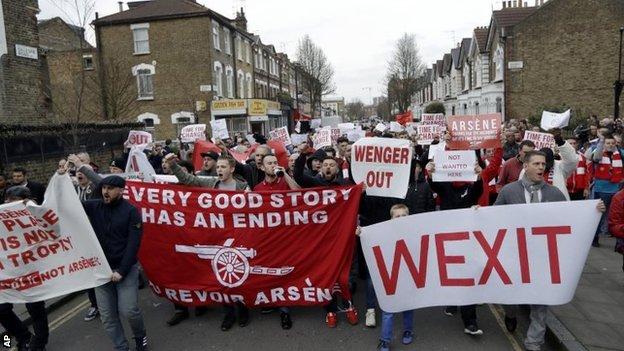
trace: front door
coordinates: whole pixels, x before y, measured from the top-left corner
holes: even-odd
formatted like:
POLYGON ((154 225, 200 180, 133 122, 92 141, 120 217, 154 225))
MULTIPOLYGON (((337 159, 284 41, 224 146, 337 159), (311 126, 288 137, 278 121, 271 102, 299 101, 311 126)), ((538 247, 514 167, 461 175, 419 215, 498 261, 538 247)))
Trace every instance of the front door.
POLYGON ((251 132, 254 134, 259 134, 264 135, 264 122, 250 122, 251 126, 251 132))

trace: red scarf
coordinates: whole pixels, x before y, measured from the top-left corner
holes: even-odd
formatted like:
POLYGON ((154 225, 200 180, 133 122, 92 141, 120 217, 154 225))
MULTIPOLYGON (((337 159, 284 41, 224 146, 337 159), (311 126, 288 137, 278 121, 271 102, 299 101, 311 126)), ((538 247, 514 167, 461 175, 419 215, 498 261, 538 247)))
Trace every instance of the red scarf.
POLYGON ((577 152, 579 159, 576 170, 567 180, 567 186, 568 192, 573 193, 579 192, 585 190, 589 185, 591 177, 590 172, 589 166, 586 158, 583 153, 577 152))
POLYGON ((595 178, 598 179, 610 181, 612 183, 617 183, 621 182, 624 178, 624 173, 622 159, 620 154, 617 149, 613 152, 611 157, 609 157, 607 151, 603 152, 603 155, 595 170, 595 178))
POLYGON ((544 173, 543 177, 546 182, 551 185, 553 185, 554 173, 554 165, 552 169, 546 173, 544 173))

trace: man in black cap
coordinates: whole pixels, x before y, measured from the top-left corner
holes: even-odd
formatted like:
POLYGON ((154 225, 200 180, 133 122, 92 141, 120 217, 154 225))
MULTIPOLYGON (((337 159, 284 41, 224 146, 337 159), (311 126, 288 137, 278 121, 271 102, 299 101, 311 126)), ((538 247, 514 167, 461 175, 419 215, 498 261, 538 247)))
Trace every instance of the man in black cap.
POLYGON ((129 348, 119 316, 120 314, 127 319, 133 332, 137 351, 147 350, 147 339, 142 315, 138 305, 138 273, 137 255, 140 244, 142 232, 142 221, 138 210, 122 197, 126 181, 118 175, 111 175, 101 180, 102 198, 95 200, 89 200, 83 203, 84 208, 103 250, 105 256, 113 271, 110 282, 96 288, 96 294, 102 321, 109 336, 113 342, 115 350, 127 351, 129 348))
POLYGON ((120 174, 125 172, 126 166, 126 160, 123 158, 115 158, 111 163, 109 167, 109 172, 112 174, 120 174))
MULTIPOLYGON (((0 323, 9 334, 16 337, 18 351, 39 351, 44 350, 48 340, 49 332, 47 314, 44 301, 40 301, 25 304, 27 310, 32 320, 34 335, 30 333, 27 327, 18 317, 13 310, 13 304, 7 303, 0 304, 0 323)), ((30 190, 24 186, 14 186, 7 189, 5 195, 5 201, 6 203, 31 199, 32 196, 30 190)))
POLYGON ((203 162, 202 169, 197 175, 202 176, 212 176, 216 177, 217 175, 216 168, 216 164, 218 159, 220 155, 213 151, 205 152, 200 154, 202 158, 203 162))

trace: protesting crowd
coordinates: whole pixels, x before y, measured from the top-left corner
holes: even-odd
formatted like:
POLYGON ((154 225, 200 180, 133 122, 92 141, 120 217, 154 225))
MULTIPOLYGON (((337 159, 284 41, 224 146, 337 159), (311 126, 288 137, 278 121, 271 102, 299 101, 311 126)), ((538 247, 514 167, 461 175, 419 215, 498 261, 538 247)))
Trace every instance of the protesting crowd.
MULTIPOLYGON (((615 250, 624 254, 624 192, 619 190, 624 177, 622 134, 618 123, 608 118, 588 120, 587 126, 569 130, 566 123, 553 123, 554 127, 532 126, 525 120, 502 121, 500 115, 464 121, 434 115, 423 117, 419 124, 392 122, 391 128, 383 123, 367 126, 349 124, 317 128, 306 134, 296 133, 272 137, 255 134, 242 135, 238 133, 226 138, 199 138, 192 142, 173 141, 138 143, 128 140, 125 151, 107 165, 95 165, 87 153, 72 154, 60 160, 56 177, 69 176, 112 272, 106 283, 86 290, 91 304, 83 320, 90 321, 100 318, 115 350, 130 350, 122 322, 125 318, 130 325, 136 350, 147 350, 147 335, 138 301, 139 288, 145 285, 171 302, 171 318, 164 322, 172 327, 190 318, 193 307, 195 317, 209 312, 208 306, 183 297, 183 292, 162 291, 149 266, 158 259, 159 252, 146 253, 148 233, 159 225, 178 226, 182 233, 191 222, 177 211, 170 216, 142 210, 139 185, 132 189, 132 184, 155 183, 143 194, 161 192, 165 204, 197 197, 200 206, 204 200, 205 228, 219 228, 218 204, 219 194, 258 193, 277 204, 284 199, 279 194, 302 194, 301 201, 312 201, 311 191, 322 191, 319 205, 310 205, 310 211, 297 211, 302 204, 293 205, 291 212, 279 213, 282 227, 296 223, 329 223, 326 217, 336 214, 319 210, 322 205, 336 205, 341 201, 357 201, 355 222, 350 223, 346 211, 342 221, 348 222, 349 236, 335 245, 347 247, 340 258, 347 262, 343 270, 337 268, 328 294, 318 294, 315 305, 323 307, 327 328, 336 328, 341 313, 351 326, 363 321, 368 328, 380 326, 378 350, 389 350, 393 341, 393 318, 398 310, 385 310, 378 301, 380 290, 391 291, 385 281, 392 278, 392 273, 371 271, 370 257, 388 267, 401 264, 401 259, 392 260, 373 250, 369 257, 364 242, 368 229, 384 223, 402 223, 411 215, 467 209, 478 212, 490 207, 597 199, 597 204, 585 209, 586 213, 602 212, 600 222, 593 236, 592 246, 599 246, 601 237, 612 235, 619 238, 615 250), (351 296, 357 289, 363 289, 366 311, 357 311, 351 296), (374 282, 378 274, 384 282, 381 287, 374 282), (346 284, 340 284, 339 276, 346 278, 346 284), (183 195, 185 188, 194 195, 183 195)), ((214 274, 231 273, 216 278, 232 294, 247 277, 264 275, 265 279, 287 276, 298 267, 244 267, 229 262, 218 269, 219 250, 234 248, 247 254, 241 263, 261 255, 262 245, 244 250, 235 235, 216 246, 205 246, 192 242, 175 246, 176 252, 191 254, 182 258, 210 260, 214 274)), ((14 313, 10 303, 0 304, 0 323, 17 341, 19 350, 45 350, 48 337, 48 326, 44 300, 25 304, 33 322, 33 335, 14 313)), ((6 203, 30 200, 40 205, 44 202, 45 185, 29 180, 27 169, 16 168, 7 175, 0 175, 0 200, 6 203)), ((223 304, 222 331, 250 324, 250 309, 263 305, 239 298, 212 297, 213 304, 223 304)), ((524 342, 525 350, 540 350, 545 339, 547 304, 530 304, 530 324, 524 342)), ((479 303, 445 306, 439 311, 450 317, 460 315, 464 334, 474 337, 485 334, 478 321, 479 303)), ((282 329, 295 328, 296 319, 289 307, 303 305, 273 293, 270 300, 285 302, 258 308, 262 314, 276 313, 282 329)), ((406 345, 414 341, 414 316, 411 310, 401 310, 403 331, 398 339, 406 345)), ((514 334, 518 324, 518 305, 504 304, 506 330, 514 334)), ((256 213, 240 217, 240 228, 253 228, 253 217, 267 226, 272 217, 267 209, 265 218, 256 213)), ((497 238, 494 244, 479 243, 495 256, 502 245, 497 238)), ((493 264, 489 272, 505 281, 504 268, 493 264)), ((255 197, 247 195, 245 208, 251 208, 255 197)), ((423 267, 408 266, 412 274, 423 267)), ((288 295, 295 296, 295 289, 288 288, 288 295)), ((233 206, 236 195, 229 195, 233 206)), ((287 245, 298 246, 296 240, 287 245)))

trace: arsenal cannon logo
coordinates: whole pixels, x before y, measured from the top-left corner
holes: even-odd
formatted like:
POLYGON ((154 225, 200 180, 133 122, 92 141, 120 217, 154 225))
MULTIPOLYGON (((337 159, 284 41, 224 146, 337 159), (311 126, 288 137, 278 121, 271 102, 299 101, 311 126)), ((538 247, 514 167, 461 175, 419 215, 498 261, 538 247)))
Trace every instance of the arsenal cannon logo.
POLYGON ((258 266, 250 266, 249 259, 255 258, 257 254, 256 250, 252 248, 236 247, 232 247, 234 239, 229 237, 222 246, 214 245, 196 245, 192 246, 182 245, 175 245, 175 252, 196 254, 200 259, 211 260, 211 267, 219 283, 224 286, 231 288, 237 287, 243 284, 250 274, 257 274, 279 276, 287 275, 293 271, 295 267, 289 267, 273 268, 258 266))

